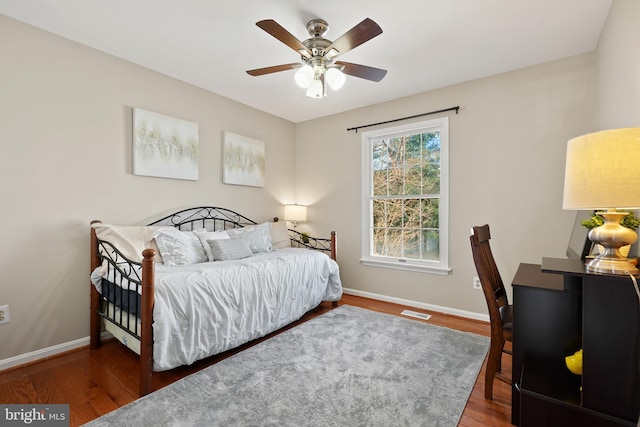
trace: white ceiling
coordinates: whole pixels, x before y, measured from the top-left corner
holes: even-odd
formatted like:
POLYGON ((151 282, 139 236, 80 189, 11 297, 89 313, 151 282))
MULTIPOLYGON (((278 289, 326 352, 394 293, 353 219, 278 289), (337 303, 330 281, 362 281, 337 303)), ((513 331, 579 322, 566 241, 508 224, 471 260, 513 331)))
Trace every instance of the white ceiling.
POLYGON ((0 0, 0 13, 294 122, 299 122, 528 66, 592 51, 596 48, 612 0, 314 0, 108 0, 0 0), (325 37, 333 41, 368 16, 384 29, 381 35, 340 56, 341 60, 388 70, 386 77, 379 83, 348 76, 344 88, 321 99, 308 98, 294 82, 294 70, 257 77, 248 76, 246 70, 299 61, 299 56, 294 51, 256 26, 258 20, 274 19, 301 41, 307 39, 306 22, 315 18, 325 19, 331 27, 325 37))

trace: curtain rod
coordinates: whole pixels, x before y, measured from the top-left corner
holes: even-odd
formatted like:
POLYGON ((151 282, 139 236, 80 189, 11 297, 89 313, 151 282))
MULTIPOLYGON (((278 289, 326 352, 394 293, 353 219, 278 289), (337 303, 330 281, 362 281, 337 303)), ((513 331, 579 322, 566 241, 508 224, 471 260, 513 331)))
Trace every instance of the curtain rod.
POLYGON ((419 117, 429 115, 445 112, 456 110, 455 111, 457 115, 460 108, 460 106, 456 106, 440 110, 409 116, 395 119, 376 123, 359 126, 348 128, 347 127, 347 131, 355 130, 357 134, 358 129, 379 125, 390 123, 419 117))

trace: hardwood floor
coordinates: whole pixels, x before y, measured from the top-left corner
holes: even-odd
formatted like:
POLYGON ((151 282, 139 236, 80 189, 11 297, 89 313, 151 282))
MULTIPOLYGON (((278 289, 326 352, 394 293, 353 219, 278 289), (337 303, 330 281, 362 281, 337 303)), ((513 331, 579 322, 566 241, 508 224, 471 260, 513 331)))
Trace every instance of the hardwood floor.
MULTIPOLYGON (((70 403, 70 426, 79 426, 138 398, 138 357, 113 339, 103 344, 100 349, 92 351, 86 348, 76 350, 25 366, 14 368, 0 373, 0 403, 6 404, 43 403, 70 403)), ((483 366, 458 425, 464 427, 490 426, 495 427, 511 426, 511 387, 503 382, 494 381, 494 400, 484 400, 484 370, 483 366)), ((433 315, 428 323, 489 336, 489 327, 487 323, 360 297, 345 295, 339 304, 347 304, 395 315, 407 308, 433 315)), ((196 372, 269 337, 267 337, 239 348, 194 364, 165 372, 155 373, 153 385, 156 390, 192 373, 196 372)), ((323 303, 289 328, 308 320, 332 309, 331 303, 323 303)), ((504 373, 510 376, 511 360, 505 355, 504 373)))

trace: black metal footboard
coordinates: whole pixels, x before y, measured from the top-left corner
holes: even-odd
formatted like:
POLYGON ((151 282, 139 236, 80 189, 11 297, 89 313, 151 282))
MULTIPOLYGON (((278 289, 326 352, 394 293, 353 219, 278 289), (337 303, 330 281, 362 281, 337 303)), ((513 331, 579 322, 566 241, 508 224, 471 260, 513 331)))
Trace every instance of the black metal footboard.
POLYGON ((336 240, 334 231, 331 232, 331 239, 312 237, 305 233, 303 233, 290 229, 288 230, 292 248, 293 247, 306 248, 323 252, 330 256, 332 259, 336 260, 337 254, 336 240))
POLYGON ((141 294, 142 276, 142 264, 128 259, 110 242, 97 240, 97 249, 104 276, 101 282, 100 298, 97 309, 98 314, 102 317, 136 338, 140 340, 141 334, 139 321, 141 314, 142 298, 141 294))

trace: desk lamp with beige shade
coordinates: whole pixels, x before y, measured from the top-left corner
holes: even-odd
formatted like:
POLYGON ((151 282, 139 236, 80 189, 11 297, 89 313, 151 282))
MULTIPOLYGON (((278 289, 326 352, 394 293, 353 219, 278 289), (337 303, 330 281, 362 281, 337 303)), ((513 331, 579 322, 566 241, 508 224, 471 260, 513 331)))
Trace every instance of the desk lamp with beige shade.
POLYGON ((569 140, 567 146, 563 206, 565 210, 596 210, 605 220, 604 224, 591 230, 588 235, 591 241, 600 245, 605 249, 587 263, 586 270, 590 272, 620 275, 627 274, 637 275, 639 271, 627 258, 620 253, 620 248, 633 243, 637 240, 637 234, 632 230, 620 225, 620 220, 629 212, 621 212, 617 209, 635 210, 640 208, 640 128, 624 128, 591 133, 569 140))

